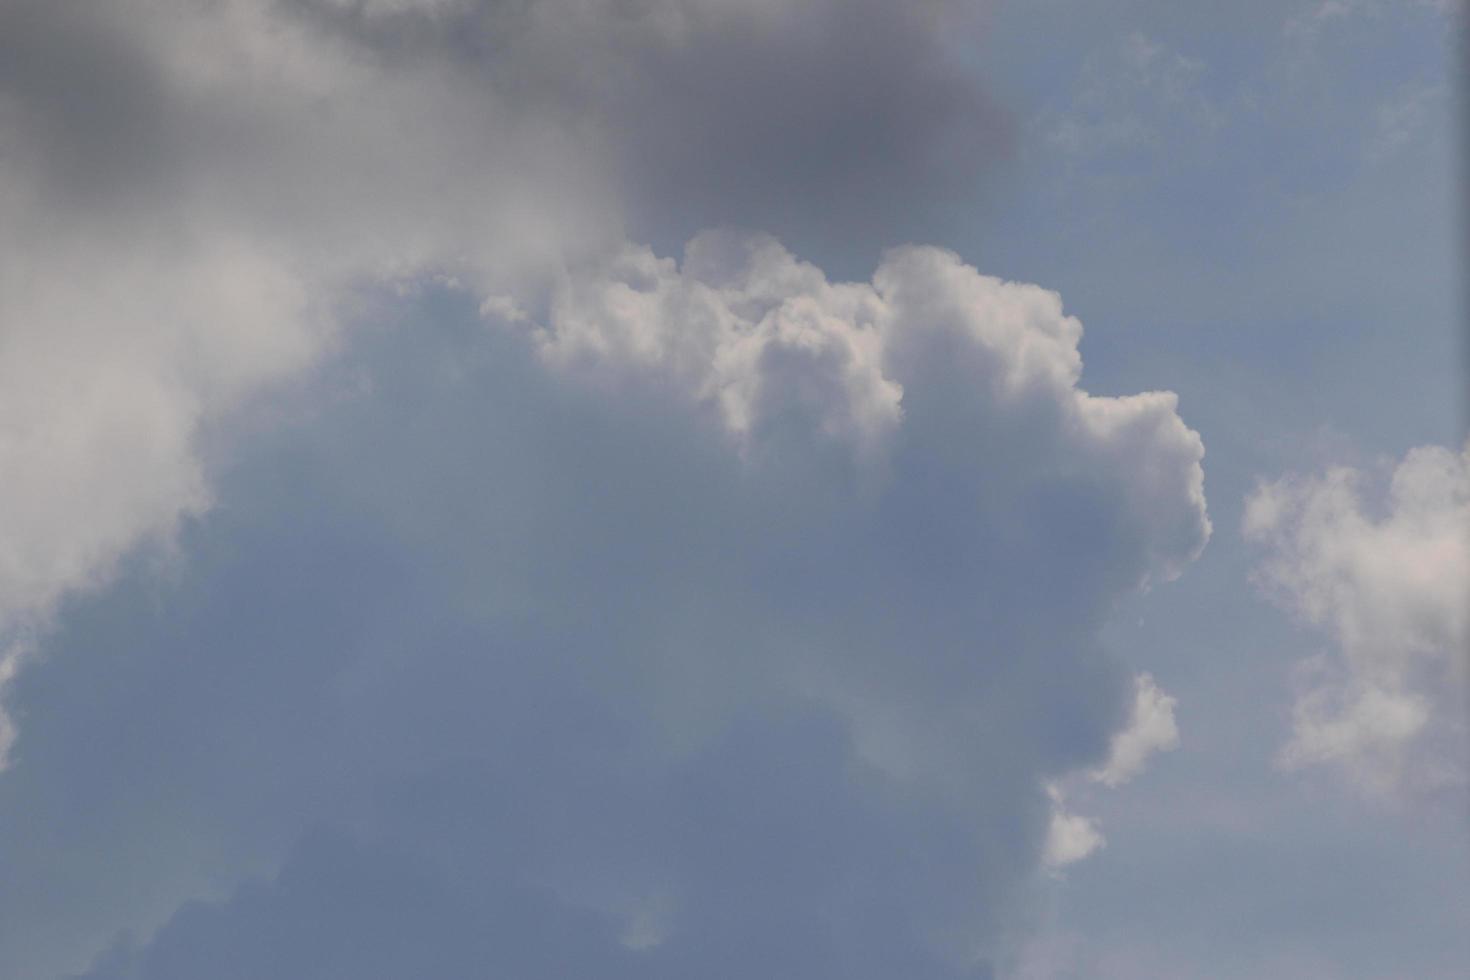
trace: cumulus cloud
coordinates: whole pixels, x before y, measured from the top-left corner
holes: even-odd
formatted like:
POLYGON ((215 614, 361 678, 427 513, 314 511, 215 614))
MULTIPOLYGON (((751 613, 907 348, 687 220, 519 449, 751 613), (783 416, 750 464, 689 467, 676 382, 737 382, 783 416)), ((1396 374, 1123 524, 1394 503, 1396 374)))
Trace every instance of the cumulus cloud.
MULTIPOLYGON (((987 401, 1000 416, 1025 420, 1029 434, 1047 440, 1078 465, 1111 468, 1145 447, 1169 447, 1168 461, 1136 476, 1139 512, 1130 516, 1139 532, 1139 585, 1149 576, 1167 581, 1197 554, 1207 534, 1200 469, 1180 462, 1201 458, 1200 439, 1179 422, 1173 393, 1154 392, 1124 397, 1095 397, 1079 388, 1081 323, 1063 313, 1059 295, 1039 287, 985 277, 944 249, 910 247, 891 250, 868 284, 829 284, 819 269, 798 261, 771 238, 716 231, 691 241, 682 267, 637 247, 555 291, 548 325, 538 332, 543 356, 564 369, 581 363, 603 376, 650 370, 676 380, 684 396, 717 411, 725 426, 746 445, 781 441, 780 420, 800 419, 800 429, 857 455, 886 451, 906 412, 930 410, 926 392, 905 393, 909 385, 931 377, 947 384, 967 372, 972 401, 987 401), (951 360, 937 363, 936 350, 947 352, 951 360)), ((977 425, 970 438, 987 440, 991 426, 977 425)), ((1017 472, 1002 480, 1026 479, 1017 472)))
POLYGON ((184 581, 109 590, 65 619, 52 656, 20 673, 16 698, 25 713, 15 767, 0 783, 5 808, 28 815, 0 840, 14 870, 3 918, 8 972, 70 962, 130 931, 96 976, 183 977, 206 961, 288 972, 352 956, 342 935, 378 935, 372 922, 426 906, 487 929, 496 946, 446 944, 432 920, 406 930, 400 950, 432 950, 452 976, 489 961, 534 968, 565 948, 585 972, 706 973, 727 960, 735 973, 982 976, 1011 928, 1030 876, 1057 850, 1048 784, 1106 763, 1114 735, 1136 723, 1138 688, 1095 638, 1114 601, 1150 580, 1172 577, 1206 541, 1199 443, 1163 394, 1100 399, 1078 389, 1077 327, 1051 292, 985 277, 942 250, 894 251, 869 283, 834 283, 766 238, 718 234, 695 239, 678 265, 635 250, 579 270, 553 289, 543 323, 491 302, 492 324, 476 326, 483 299, 453 286, 408 298, 417 330, 362 334, 335 368, 299 392, 309 429, 270 429, 219 488, 226 506, 189 527, 184 581), (319 932, 290 931, 300 901, 337 910, 319 932), (111 732, 106 785, 85 753, 103 729, 111 732), (53 807, 91 785, 98 805, 62 816, 53 807), (54 855, 64 851, 94 870, 57 876, 54 855), (383 883, 367 905, 359 874, 383 883))
POLYGON ((1420 446, 1396 464, 1382 499, 1368 497, 1369 473, 1339 466, 1313 476, 1290 476, 1260 486, 1248 501, 1243 533, 1266 550, 1256 579, 1271 598, 1332 638, 1335 650, 1302 664, 1291 738, 1278 758, 1287 769, 1320 764, 1338 767, 1360 784, 1375 791, 1424 790, 1463 780, 1464 696, 1470 593, 1470 452, 1420 446))
POLYGON ((947 250, 892 249, 867 282, 835 282, 769 237, 725 231, 697 235, 677 261, 626 241, 626 229, 799 214, 847 231, 851 200, 918 207, 988 158, 997 118, 945 45, 964 24, 963 4, 398 0, 140 0, 110 5, 22 0, 0 8, 0 636, 13 765, 0 776, 0 975, 121 977, 482 975, 987 976, 1037 870, 1099 846, 1046 790, 1069 773, 1132 772, 1165 738, 1173 701, 1128 676, 1097 638, 1120 597, 1180 574, 1208 539, 1198 439, 1166 391, 1100 398, 1081 389, 1080 326, 1052 291, 984 276, 947 250), (174 549, 168 568, 151 565, 145 542, 174 549))

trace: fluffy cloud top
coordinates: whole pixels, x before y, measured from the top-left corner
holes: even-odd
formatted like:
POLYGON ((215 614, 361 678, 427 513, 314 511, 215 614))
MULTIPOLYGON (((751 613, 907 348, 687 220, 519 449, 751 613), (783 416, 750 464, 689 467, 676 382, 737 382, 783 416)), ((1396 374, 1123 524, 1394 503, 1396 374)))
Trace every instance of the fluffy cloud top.
MULTIPOLYGON (((548 325, 538 331, 542 353, 555 366, 604 378, 650 371, 671 378, 694 403, 715 408, 745 454, 774 452, 795 437, 802 450, 836 450, 859 459, 886 458, 902 443, 895 437, 907 410, 930 411, 926 391, 904 396, 910 385, 953 383, 999 418, 1023 420, 1027 431, 1066 460, 1060 467, 1112 470, 1137 453, 1167 447, 1166 459, 1133 474, 1138 578, 1170 579, 1197 554, 1206 536, 1199 438, 1179 422, 1172 393, 1156 392, 1117 398, 1095 398, 1079 388, 1081 323, 1063 313, 1059 296, 1042 288, 984 277, 942 249, 907 247, 889 252, 869 284, 829 284, 818 268, 797 261, 772 239, 714 232, 691 241, 682 268, 643 249, 629 249, 599 269, 567 280, 554 293, 548 325)), ((994 437, 993 426, 977 419, 968 439, 981 444, 994 437)), ((988 479, 1001 484, 1028 479, 1023 470, 988 479)))
POLYGON ((1333 638, 1335 652, 1304 665, 1304 688, 1295 705, 1293 735, 1279 759, 1288 768, 1325 763, 1337 766, 1372 789, 1428 789, 1463 778, 1464 697, 1470 628, 1470 449, 1457 453, 1440 446, 1414 449, 1395 467, 1382 502, 1365 501, 1366 473, 1342 466, 1312 477, 1289 477, 1263 485, 1250 497, 1244 521, 1245 534, 1268 550, 1257 577, 1270 596, 1333 638))

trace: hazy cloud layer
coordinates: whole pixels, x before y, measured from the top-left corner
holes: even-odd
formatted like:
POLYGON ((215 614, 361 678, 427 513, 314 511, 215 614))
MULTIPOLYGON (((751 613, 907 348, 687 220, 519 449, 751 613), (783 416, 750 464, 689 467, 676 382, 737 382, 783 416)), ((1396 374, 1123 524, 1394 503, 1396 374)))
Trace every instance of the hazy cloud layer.
POLYGON ((1368 473, 1340 466, 1314 476, 1292 476, 1261 486, 1249 500, 1243 527, 1247 536, 1267 549, 1257 579, 1270 596, 1331 637, 1336 649, 1303 665, 1291 739, 1279 757, 1286 767, 1332 764, 1373 790, 1431 791, 1464 782, 1466 665, 1470 631, 1470 449, 1458 453, 1442 447, 1414 448, 1396 465, 1381 500, 1364 499, 1368 473))

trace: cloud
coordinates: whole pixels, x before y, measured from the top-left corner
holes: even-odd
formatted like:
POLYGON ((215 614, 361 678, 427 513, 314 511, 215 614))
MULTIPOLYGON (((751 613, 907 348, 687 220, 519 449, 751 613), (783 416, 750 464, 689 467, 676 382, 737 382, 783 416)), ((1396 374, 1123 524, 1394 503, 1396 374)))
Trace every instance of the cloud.
POLYGON ((678 265, 637 249, 575 270, 554 289, 539 327, 520 314, 484 324, 481 295, 448 285, 404 296, 406 326, 360 333, 332 365, 238 436, 217 509, 187 525, 173 584, 140 572, 72 608, 45 659, 20 672, 14 698, 24 722, 0 805, 24 817, 0 836, 15 887, 6 891, 0 974, 73 972, 127 929, 96 976, 176 977, 210 961, 297 975, 332 975, 350 935, 394 964, 379 922, 405 917, 402 950, 431 950, 450 976, 487 962, 533 969, 568 950, 583 973, 702 974, 982 976, 1017 926, 1051 831, 1050 782, 1105 764, 1112 740, 1136 711, 1137 687, 1095 638, 1114 601, 1147 582, 1175 576, 1206 540, 1199 443, 1162 393, 1103 399, 1079 390, 1078 326, 1045 289, 987 278, 943 250, 908 248, 892 252, 869 283, 833 283, 768 239, 723 233, 695 239, 678 265), (451 944, 419 908, 485 930, 451 944), (316 931, 295 930, 301 903, 332 910, 316 931), (107 732, 106 766, 89 750, 107 732), (310 425, 272 427, 278 412, 310 425))
POLYGON ((27 652, 65 595, 106 582, 120 557, 141 541, 166 543, 180 519, 209 508, 211 487, 197 451, 198 434, 274 384, 303 372, 364 312, 362 288, 447 274, 485 293, 534 299, 562 265, 616 246, 627 222, 689 234, 701 221, 799 214, 826 227, 861 194, 878 210, 917 208, 952 159, 968 175, 990 152, 949 152, 994 130, 978 83, 941 54, 961 4, 733 4, 712 0, 481 2, 404 2, 135 0, 104 6, 17 0, 0 9, 0 409, 7 422, 0 460, 0 649, 7 664, 27 652))
MULTIPOLYGON (((212 494, 196 445, 199 432, 269 385, 304 369, 333 341, 344 296, 361 277, 392 277, 474 253, 477 267, 516 277, 507 238, 482 238, 467 224, 501 222, 529 254, 552 238, 561 194, 577 197, 573 179, 528 179, 533 169, 562 170, 549 149, 522 138, 507 152, 499 139, 514 128, 468 91, 443 93, 436 71, 388 76, 277 28, 264 4, 183 5, 142 2, 106 6, 18 2, 0 9, 0 367, 0 471, 0 673, 11 676, 68 594, 105 584, 123 555, 141 542, 167 543, 181 518, 207 510, 212 494), (457 220, 455 199, 476 200, 474 220, 457 220), (436 161, 419 152, 424 145, 458 150, 436 161), (434 180, 430 186, 402 180, 409 171, 434 180)), ((578 209, 583 234, 595 226, 595 207, 578 209)))
MULTIPOLYGON (((1125 723, 1112 734, 1105 763, 1086 772, 1086 779, 1112 789, 1128 782, 1143 771, 1152 754, 1177 748, 1180 737, 1173 713, 1178 700, 1160 689, 1151 675, 1145 672, 1133 677, 1133 700, 1125 723)), ((1089 856, 1106 845, 1106 840, 1096 820, 1072 812, 1067 805, 1067 789, 1062 781, 1053 781, 1045 787, 1051 805, 1049 823, 1041 858, 1042 866, 1054 877, 1061 877, 1063 868, 1089 856)))
POLYGON ((1135 693, 1131 716, 1127 727, 1114 735, 1106 764, 1091 774, 1093 779, 1110 787, 1121 785, 1142 771, 1149 757, 1157 752, 1174 750, 1180 742, 1174 715, 1177 699, 1161 690, 1148 672, 1135 676, 1135 693))
POLYGON ((835 282, 766 235, 698 234, 678 262, 626 241, 629 226, 666 235, 732 219, 853 237, 958 193, 993 157, 1005 127, 950 44, 969 24, 962 4, 384 0, 142 0, 108 5, 22 0, 0 7, 0 663, 12 764, 0 776, 0 976, 482 975, 486 969, 576 975, 987 976, 1050 847, 1053 782, 1096 769, 1148 711, 1097 633, 1120 597, 1180 574, 1208 539, 1199 442, 1167 391, 1098 398, 1081 389, 1080 325, 1045 288, 986 277, 947 250, 910 246, 887 252, 869 282, 835 282))
POLYGON ((17 2, 0 11, 0 268, 0 413, 8 421, 0 449, 0 629, 12 632, 42 622, 65 592, 102 582, 120 555, 141 538, 168 535, 179 517, 206 508, 210 493, 195 448, 197 431, 264 386, 302 370, 333 339, 348 289, 361 280, 411 276, 435 267, 467 267, 510 282, 606 226, 593 178, 567 165, 563 136, 542 131, 488 91, 457 84, 442 64, 388 72, 294 29, 265 3, 184 4, 143 1, 106 6, 17 2))
POLYGON ((1470 586, 1470 455, 1440 447, 1419 447, 1398 461, 1381 502, 1365 500, 1365 472, 1339 466, 1314 476, 1290 476, 1260 486, 1248 501, 1242 530, 1266 551, 1256 579, 1272 599, 1333 639, 1334 652, 1305 662, 1299 674, 1302 686, 1293 711, 1293 735, 1279 756, 1282 766, 1332 765, 1369 790, 1427 790, 1463 780, 1465 654, 1469 640, 1466 599, 1470 586))
POLYGON ((1052 801, 1052 809, 1042 854, 1042 865, 1054 874, 1059 873, 1062 868, 1085 858, 1106 845, 1106 840, 1093 820, 1067 811, 1062 791, 1054 786, 1049 788, 1049 795, 1052 801))
POLYGON ((286 7, 300 23, 374 61, 400 65, 451 62, 462 72, 547 118, 570 122, 600 150, 598 158, 629 208, 634 232, 676 242, 701 227, 739 222, 802 238, 888 234, 964 194, 1011 150, 1011 128, 1006 114, 988 95, 967 45, 981 37, 989 4, 928 0, 896 5, 878 0, 814 0, 799 5, 781 0, 555 0, 360 4, 323 0, 298 0, 286 7))

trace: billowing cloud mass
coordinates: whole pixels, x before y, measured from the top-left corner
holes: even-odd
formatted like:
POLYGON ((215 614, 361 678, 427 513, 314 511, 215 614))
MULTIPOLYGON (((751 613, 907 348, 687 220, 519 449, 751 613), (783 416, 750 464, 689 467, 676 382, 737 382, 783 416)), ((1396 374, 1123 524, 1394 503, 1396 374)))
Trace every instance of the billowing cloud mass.
POLYGON ((514 314, 479 324, 474 295, 441 325, 388 331, 302 393, 308 433, 270 430, 221 484, 225 505, 185 535, 184 580, 83 603, 47 659, 21 673, 17 700, 26 709, 15 767, 0 783, 5 805, 26 816, 1 841, 20 882, 49 881, 48 900, 7 890, 5 923, 29 940, 4 943, 13 973, 67 921, 97 949, 124 925, 153 941, 117 949, 96 976, 188 976, 206 963, 240 963, 241 975, 321 969, 317 975, 393 975, 397 956, 441 956, 446 975, 474 974, 486 962, 551 973, 564 955, 582 971, 682 975, 728 962, 732 974, 964 976, 996 961, 1019 894, 1047 848, 1051 780, 1109 763, 1114 734, 1136 725, 1141 691, 1094 639, 1113 602, 1148 580, 1172 577, 1206 540, 1198 442, 1163 393, 1099 399, 1076 388, 1078 326, 1046 290, 986 278, 942 250, 894 251, 868 284, 832 284, 767 239, 715 234, 694 240, 680 266, 632 249, 557 286, 539 327, 514 314), (107 792, 94 810, 55 811, 100 774, 75 755, 109 732, 107 792), (59 851, 107 873, 56 874, 59 851), (172 909, 225 884, 226 902, 172 909), (371 922, 417 915, 389 940, 371 922), (317 930, 297 929, 315 907, 333 909, 317 930), (458 923, 477 923, 473 941, 449 943, 458 923), (233 891, 227 883, 254 872, 268 883, 233 891))
POLYGON ((1199 441, 1167 391, 1099 398, 1081 388, 1080 325, 1049 290, 987 277, 942 248, 889 250, 868 282, 835 282, 764 234, 699 233, 677 261, 625 241, 626 227, 672 221, 645 197, 709 220, 774 213, 822 186, 871 193, 896 174, 929 175, 956 138, 990 139, 982 94, 941 55, 963 4, 511 2, 137 1, 117 4, 14 2, 0 7, 0 620, 13 743, 0 782, 0 976, 121 978, 465 976, 985 977, 1002 968, 1036 874, 1100 846, 1095 826, 1064 811, 1054 786, 1076 773, 1116 786, 1177 740, 1170 698, 1103 649, 1098 632, 1120 598, 1180 574, 1208 539, 1199 441), (753 88, 773 113, 750 113, 740 65, 765 65, 753 88), (852 119, 849 84, 890 98, 852 119))
POLYGON ((1244 533, 1267 550, 1257 578, 1269 595, 1332 638, 1334 649, 1303 664, 1291 738, 1279 758, 1288 769, 1318 764, 1337 766, 1362 786, 1375 791, 1434 791, 1464 780, 1466 671, 1470 626, 1470 447, 1460 452, 1432 446, 1413 449, 1394 468, 1382 500, 1367 497, 1368 473, 1340 466, 1314 476, 1291 476, 1260 486, 1247 503, 1244 533))

